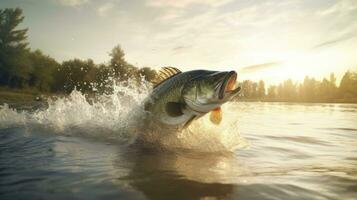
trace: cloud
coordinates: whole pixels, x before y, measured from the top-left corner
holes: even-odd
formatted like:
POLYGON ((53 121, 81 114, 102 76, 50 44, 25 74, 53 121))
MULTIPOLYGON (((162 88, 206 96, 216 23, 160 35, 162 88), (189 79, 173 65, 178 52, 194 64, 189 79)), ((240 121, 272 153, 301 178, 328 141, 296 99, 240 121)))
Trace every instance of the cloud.
POLYGON ((175 47, 171 50, 175 51, 178 51, 189 48, 189 46, 177 46, 178 47, 175 47))
POLYGON ((189 49, 192 47, 190 46, 177 46, 173 48, 172 49, 173 53, 175 54, 184 52, 184 51, 189 49))
POLYGON ((182 17, 184 14, 184 10, 182 9, 165 9, 165 10, 162 14, 158 16, 157 21, 159 22, 163 22, 165 23, 176 20, 180 17, 182 17))
POLYGON ((97 12, 98 15, 102 17, 103 17, 107 16, 110 11, 114 8, 114 4, 109 2, 108 3, 102 4, 102 5, 98 7, 97 12))
POLYGON ((346 13, 355 11, 357 9, 357 5, 355 0, 341 0, 339 1, 325 9, 319 10, 318 15, 323 16, 333 15, 340 14, 344 14, 346 13))
POLYGON ((340 37, 335 39, 329 40, 326 41, 316 45, 316 46, 313 47, 313 49, 325 47, 336 44, 340 42, 342 42, 357 37, 357 34, 352 34, 348 35, 344 35, 340 37))
POLYGON ((233 66, 239 63, 263 63, 270 60, 281 60, 280 52, 286 49, 284 46, 284 40, 290 39, 281 34, 280 28, 285 25, 286 29, 291 28, 291 20, 298 20, 296 11, 289 11, 290 6, 287 3, 271 4, 266 3, 257 5, 253 3, 242 5, 238 2, 228 6, 238 8, 226 10, 226 7, 214 7, 194 6, 188 9, 180 9, 172 7, 166 8, 161 8, 159 15, 156 16, 157 21, 153 21, 160 27, 164 27, 163 31, 156 31, 152 34, 151 41, 159 46, 158 49, 167 49, 162 51, 167 55, 162 62, 174 62, 181 66, 204 66, 209 67, 218 66, 222 69, 226 66, 233 66), (188 42, 193 48, 184 48, 188 42), (275 43, 278 33, 280 39, 275 43), (181 11, 184 13, 178 13, 174 11, 181 11))
POLYGON ((282 65, 282 61, 274 61, 276 62, 271 62, 258 64, 254 65, 246 66, 239 69, 239 71, 244 72, 255 72, 257 71, 266 69, 276 67, 280 65, 281 63, 282 65))
POLYGON ((197 4, 206 5, 214 7, 223 5, 233 0, 148 0, 147 3, 149 6, 158 7, 168 7, 183 8, 190 5, 197 4))
POLYGON ((319 9, 316 14, 321 19, 320 24, 324 24, 326 28, 323 33, 323 41, 312 47, 312 49, 325 47, 333 45, 357 37, 357 24, 355 23, 357 15, 357 3, 353 0, 340 0, 322 9, 319 9))
POLYGON ((59 1, 62 5, 69 6, 77 6, 85 4, 89 2, 89 0, 58 0, 58 3, 59 1))

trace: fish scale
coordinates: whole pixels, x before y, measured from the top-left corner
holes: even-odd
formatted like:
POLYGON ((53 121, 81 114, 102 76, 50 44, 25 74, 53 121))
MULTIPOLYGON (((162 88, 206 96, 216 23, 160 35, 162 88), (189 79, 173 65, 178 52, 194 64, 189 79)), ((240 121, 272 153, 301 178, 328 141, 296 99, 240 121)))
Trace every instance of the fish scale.
MULTIPOLYGON (((171 70, 168 68, 163 68, 166 72, 159 72, 160 75, 166 74, 164 77, 159 77, 162 81, 157 83, 148 99, 146 100, 145 107, 146 111, 148 111, 148 118, 150 121, 168 128, 181 129, 186 127, 194 120, 212 111, 217 112, 220 112, 220 106, 231 99, 238 94, 241 88, 232 88, 232 83, 236 81, 236 72, 232 71, 224 71, 226 72, 203 70, 194 70, 186 72, 181 72, 177 69, 171 70), (166 76, 171 73, 171 77, 166 76), (178 72, 175 74, 172 72, 174 71, 178 72)), ((214 118, 210 118, 217 120, 213 123, 219 124, 221 115, 220 113, 216 113, 214 118)))

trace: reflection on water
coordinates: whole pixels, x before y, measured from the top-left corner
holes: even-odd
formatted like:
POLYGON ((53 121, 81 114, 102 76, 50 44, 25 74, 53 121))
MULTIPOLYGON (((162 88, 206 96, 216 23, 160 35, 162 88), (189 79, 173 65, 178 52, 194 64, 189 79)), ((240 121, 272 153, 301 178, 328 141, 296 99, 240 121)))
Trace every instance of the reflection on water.
MULTIPOLYGON (((118 184, 127 182, 135 189, 141 192, 149 199, 198 199, 206 197, 216 197, 220 199, 227 199, 234 191, 234 184, 228 183, 222 178, 233 172, 228 168, 232 167, 233 157, 219 156, 208 156, 197 154, 198 155, 189 154, 181 155, 170 153, 149 152, 149 153, 136 152, 135 155, 125 155, 133 165, 129 173, 122 177, 118 178, 118 184)), ((115 162, 114 168, 119 163, 119 167, 123 161, 115 162)))
POLYGON ((357 105, 339 104, 290 104, 268 103, 240 103, 231 105, 230 110, 238 113, 240 133, 249 141, 251 147, 230 153, 199 153, 190 151, 162 152, 145 149, 89 138, 64 136, 49 132, 43 129, 37 129, 21 125, 14 127, 0 129, 0 199, 166 199, 287 199, 357 199, 357 105))

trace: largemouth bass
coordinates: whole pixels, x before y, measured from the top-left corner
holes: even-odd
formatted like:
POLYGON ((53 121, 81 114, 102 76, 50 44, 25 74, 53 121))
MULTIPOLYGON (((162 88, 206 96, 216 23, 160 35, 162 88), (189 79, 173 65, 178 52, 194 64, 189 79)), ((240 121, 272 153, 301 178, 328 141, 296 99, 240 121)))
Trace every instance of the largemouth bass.
POLYGON ((154 88, 149 98, 145 104, 145 109, 148 113, 150 119, 159 124, 178 129, 182 129, 188 127, 192 121, 210 112, 211 112, 210 119, 213 123, 218 125, 222 119, 220 106, 230 100, 239 93, 240 87, 236 86, 237 73, 234 71, 219 71, 197 70, 182 72, 176 68, 166 67, 159 72, 159 79, 157 84, 154 88))

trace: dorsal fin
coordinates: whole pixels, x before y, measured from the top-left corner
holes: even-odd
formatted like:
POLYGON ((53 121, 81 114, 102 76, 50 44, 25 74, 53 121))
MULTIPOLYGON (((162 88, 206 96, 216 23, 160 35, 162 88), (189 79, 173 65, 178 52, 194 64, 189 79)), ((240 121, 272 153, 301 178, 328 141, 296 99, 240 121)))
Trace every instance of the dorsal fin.
POLYGON ((154 88, 158 86, 159 84, 172 77, 182 72, 178 69, 174 67, 164 67, 160 69, 156 76, 154 80, 153 79, 154 88))

